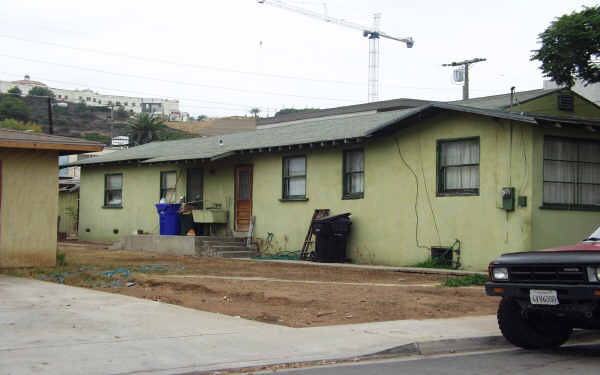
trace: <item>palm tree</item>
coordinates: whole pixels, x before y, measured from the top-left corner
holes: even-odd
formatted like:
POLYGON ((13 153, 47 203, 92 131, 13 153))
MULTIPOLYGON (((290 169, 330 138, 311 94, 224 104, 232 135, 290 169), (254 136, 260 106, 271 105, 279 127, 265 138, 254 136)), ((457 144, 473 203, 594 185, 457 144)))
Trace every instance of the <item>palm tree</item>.
POLYGON ((131 143, 135 145, 140 145, 151 142, 161 140, 161 135, 160 133, 166 126, 161 118, 145 113, 141 113, 130 122, 128 135, 129 135, 131 143))
POLYGON ((258 108, 253 108, 249 111, 256 119, 258 116, 258 114, 262 111, 258 108))

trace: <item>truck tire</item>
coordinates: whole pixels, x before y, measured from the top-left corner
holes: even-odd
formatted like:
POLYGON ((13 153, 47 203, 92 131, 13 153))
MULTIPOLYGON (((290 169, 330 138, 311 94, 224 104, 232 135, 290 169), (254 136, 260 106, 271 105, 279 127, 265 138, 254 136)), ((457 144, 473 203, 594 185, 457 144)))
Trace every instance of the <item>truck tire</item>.
POLYGON ((497 315, 499 327, 504 337, 511 343, 516 346, 526 349, 545 349, 558 347, 567 341, 572 332, 572 328, 560 324, 560 322, 554 319, 528 319, 522 314, 522 310, 519 304, 513 298, 504 297, 501 301, 499 306, 497 315))

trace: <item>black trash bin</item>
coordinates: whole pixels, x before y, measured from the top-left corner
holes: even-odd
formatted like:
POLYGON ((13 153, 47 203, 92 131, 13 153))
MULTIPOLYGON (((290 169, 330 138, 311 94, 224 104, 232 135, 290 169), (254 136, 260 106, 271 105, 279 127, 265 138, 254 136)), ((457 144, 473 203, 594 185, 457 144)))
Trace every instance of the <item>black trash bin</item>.
POLYGON ((351 212, 338 215, 325 217, 313 220, 313 230, 316 236, 315 250, 312 255, 312 260, 319 262, 346 262, 346 248, 352 222, 349 218, 351 212))

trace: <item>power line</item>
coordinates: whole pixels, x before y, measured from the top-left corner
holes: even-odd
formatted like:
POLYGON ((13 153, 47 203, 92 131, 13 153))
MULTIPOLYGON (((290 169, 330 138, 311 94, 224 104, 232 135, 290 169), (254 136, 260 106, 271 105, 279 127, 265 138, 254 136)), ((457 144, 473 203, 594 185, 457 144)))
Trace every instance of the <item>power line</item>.
POLYGON ((240 70, 204 65, 184 63, 161 59, 151 58, 140 56, 125 54, 109 51, 73 46, 51 42, 33 40, 4 34, 0 34, 0 38, 3 38, 56 47, 104 55, 128 58, 134 60, 157 63, 174 66, 217 71, 247 75, 252 75, 282 79, 309 81, 316 82, 340 84, 351 85, 364 85, 364 83, 345 81, 317 79, 310 78, 257 72, 240 70))
POLYGON ((118 76, 155 81, 177 85, 182 85, 196 87, 225 90, 244 93, 291 97, 306 99, 324 100, 340 102, 342 101, 349 102, 355 102, 355 100, 347 99, 342 99, 323 97, 318 97, 299 95, 265 91, 240 89, 228 87, 199 84, 181 81, 174 81, 153 77, 146 76, 127 73, 119 73, 98 69, 52 62, 50 61, 27 58, 4 54, 0 54, 3 57, 25 61, 64 67, 68 68, 118 76))
MULTIPOLYGON (((333 84, 359 86, 364 86, 364 82, 319 79, 304 77, 247 71, 204 65, 184 63, 161 59, 125 54, 109 51, 80 47, 71 46, 57 43, 28 39, 10 35, 0 34, 0 38, 3 38, 31 43, 45 45, 62 48, 116 57, 122 57, 134 60, 157 63, 179 67, 183 67, 224 72, 281 79, 333 84)), ((385 87, 421 90, 455 90, 451 87, 420 87, 389 84, 385 87)), ((477 89, 473 91, 490 92, 494 90, 477 89)))

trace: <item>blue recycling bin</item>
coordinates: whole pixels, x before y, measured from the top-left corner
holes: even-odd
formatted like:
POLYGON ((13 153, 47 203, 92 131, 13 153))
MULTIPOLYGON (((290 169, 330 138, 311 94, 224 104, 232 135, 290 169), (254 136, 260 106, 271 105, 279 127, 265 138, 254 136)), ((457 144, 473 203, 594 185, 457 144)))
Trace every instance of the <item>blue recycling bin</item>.
POLYGON ((160 235, 180 235, 180 218, 179 209, 182 204, 156 204, 157 211, 159 216, 160 231, 160 235))

